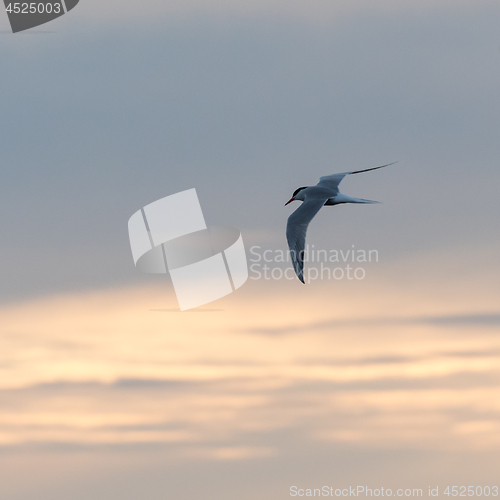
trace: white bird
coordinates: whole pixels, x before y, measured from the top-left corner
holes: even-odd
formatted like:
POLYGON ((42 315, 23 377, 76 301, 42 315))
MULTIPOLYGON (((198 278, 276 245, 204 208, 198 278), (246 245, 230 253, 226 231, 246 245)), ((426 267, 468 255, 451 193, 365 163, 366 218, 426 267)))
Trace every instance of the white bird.
POLYGON ((300 187, 294 192, 292 197, 284 206, 296 200, 303 201, 302 205, 290 215, 287 222, 286 235, 293 265, 297 276, 302 283, 305 283, 303 278, 304 258, 304 253, 307 229, 310 222, 318 212, 325 205, 334 205, 346 203, 356 203, 371 204, 380 202, 350 197, 339 192, 338 186, 345 176, 383 168, 397 162, 394 162, 389 164, 363 170, 335 174, 321 177, 319 183, 315 186, 300 187))

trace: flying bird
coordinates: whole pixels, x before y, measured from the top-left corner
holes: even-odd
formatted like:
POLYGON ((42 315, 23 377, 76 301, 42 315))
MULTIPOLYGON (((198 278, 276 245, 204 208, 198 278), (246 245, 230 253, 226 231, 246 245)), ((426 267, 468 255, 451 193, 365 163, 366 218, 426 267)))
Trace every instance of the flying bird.
POLYGON ((295 272, 300 281, 304 283, 303 271, 304 267, 304 253, 307 229, 309 224, 314 217, 324 205, 334 205, 346 203, 357 203, 368 204, 379 203, 375 201, 351 197, 340 193, 338 187, 345 176, 374 170, 386 167, 395 163, 395 162, 389 164, 363 170, 335 174, 321 177, 319 183, 315 186, 307 186, 298 188, 293 194, 292 198, 285 204, 285 206, 293 201, 298 200, 303 202, 300 207, 290 215, 287 222, 286 235, 295 272))

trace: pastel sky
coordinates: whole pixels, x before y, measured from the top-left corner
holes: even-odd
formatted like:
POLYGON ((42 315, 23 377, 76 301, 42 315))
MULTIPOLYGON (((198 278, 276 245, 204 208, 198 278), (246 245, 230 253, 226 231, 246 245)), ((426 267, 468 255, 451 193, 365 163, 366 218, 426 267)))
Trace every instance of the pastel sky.
POLYGON ((500 451, 500 342, 498 200, 500 140, 500 6, 495 1, 336 1, 110 1, 83 0, 67 15, 27 33, 9 34, 7 16, 0 14, 0 214, 0 498, 8 500, 130 500, 143 499, 272 500, 291 497, 289 487, 310 488, 355 486, 421 488, 452 485, 497 486, 500 451), (285 250, 285 219, 298 204, 282 207, 297 187, 316 183, 321 175, 396 162, 394 166, 345 179, 341 186, 346 194, 381 201, 381 205, 326 207, 312 223, 307 239, 318 249, 376 249, 379 261, 364 263, 364 280, 317 279, 304 286, 296 280, 251 279, 237 292, 195 311, 180 313, 169 278, 141 274, 134 268, 127 236, 127 219, 146 203, 195 186, 208 224, 239 227, 248 249, 285 250))

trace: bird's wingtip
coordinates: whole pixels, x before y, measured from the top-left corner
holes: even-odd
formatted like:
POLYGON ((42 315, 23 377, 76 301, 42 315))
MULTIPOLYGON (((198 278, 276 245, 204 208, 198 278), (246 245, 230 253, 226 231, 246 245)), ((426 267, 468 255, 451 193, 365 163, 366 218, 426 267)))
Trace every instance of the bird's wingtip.
POLYGON ((375 170, 387 167, 395 164, 399 162, 400 161, 396 161, 391 163, 370 168, 351 172, 347 173, 350 174, 357 174, 361 173, 375 170))

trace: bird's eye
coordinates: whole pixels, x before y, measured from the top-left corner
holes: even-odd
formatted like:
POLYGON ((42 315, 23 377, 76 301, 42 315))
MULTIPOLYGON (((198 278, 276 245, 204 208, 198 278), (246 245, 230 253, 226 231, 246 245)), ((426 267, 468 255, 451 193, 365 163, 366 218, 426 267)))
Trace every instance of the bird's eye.
POLYGON ((293 198, 294 197, 302 190, 306 188, 307 187, 302 187, 298 188, 293 194, 293 198))

